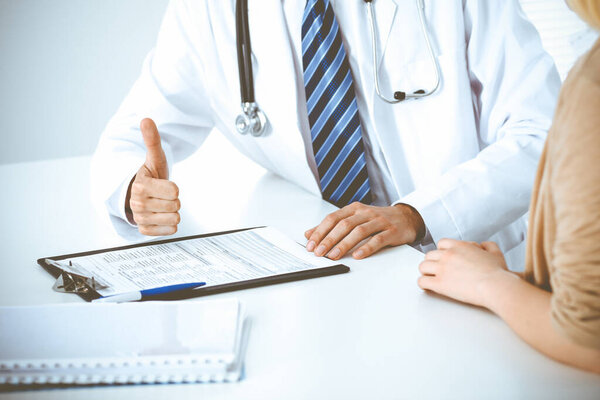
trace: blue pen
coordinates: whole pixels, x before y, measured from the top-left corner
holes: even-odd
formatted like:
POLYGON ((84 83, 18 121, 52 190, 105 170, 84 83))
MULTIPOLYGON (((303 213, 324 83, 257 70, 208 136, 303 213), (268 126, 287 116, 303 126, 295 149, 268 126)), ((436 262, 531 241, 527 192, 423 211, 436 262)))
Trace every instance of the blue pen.
POLYGON ((110 302, 125 302, 143 300, 147 300, 157 295, 176 292, 187 289, 191 289, 203 286, 207 283, 204 282, 195 282, 191 283, 187 283, 171 285, 160 287, 136 291, 101 297, 91 301, 97 303, 110 302))

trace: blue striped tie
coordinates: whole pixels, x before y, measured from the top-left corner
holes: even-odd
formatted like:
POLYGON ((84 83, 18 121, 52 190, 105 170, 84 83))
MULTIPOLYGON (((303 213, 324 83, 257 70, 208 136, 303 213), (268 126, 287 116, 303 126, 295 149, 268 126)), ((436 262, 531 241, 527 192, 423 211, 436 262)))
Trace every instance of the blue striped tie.
POLYGON ((302 28, 302 42, 304 77, 307 106, 313 149, 318 170, 323 198, 340 207, 355 201, 371 203, 371 196, 362 138, 361 128, 354 90, 353 80, 338 24, 329 0, 308 0, 304 12, 302 28))

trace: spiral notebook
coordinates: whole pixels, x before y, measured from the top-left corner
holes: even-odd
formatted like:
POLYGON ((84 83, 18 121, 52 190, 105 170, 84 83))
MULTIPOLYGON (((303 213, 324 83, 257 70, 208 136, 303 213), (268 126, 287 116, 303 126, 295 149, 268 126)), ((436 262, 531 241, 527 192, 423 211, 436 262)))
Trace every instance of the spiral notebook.
POLYGON ((0 307, 0 384, 4 387, 29 384, 46 385, 58 384, 79 385, 141 383, 220 382, 236 381, 240 379, 248 327, 243 310, 237 299, 212 301, 190 301, 180 302, 158 301, 116 304, 62 304, 20 307, 0 307))

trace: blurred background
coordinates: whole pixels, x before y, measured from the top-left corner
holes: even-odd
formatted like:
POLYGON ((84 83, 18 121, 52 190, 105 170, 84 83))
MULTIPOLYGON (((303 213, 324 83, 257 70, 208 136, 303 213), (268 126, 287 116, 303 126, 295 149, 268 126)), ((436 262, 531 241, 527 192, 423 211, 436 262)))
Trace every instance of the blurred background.
POLYGON ((3 142, 0 148, 0 164, 92 154, 102 131, 109 119, 115 112, 140 72, 143 59, 154 44, 168 0, 0 0, 0 134, 3 142))
MULTIPOLYGON (((0 164, 5 164, 92 154, 101 132, 139 74, 144 57, 154 44, 168 0, 0 0, 0 134, 3 142, 0 148, 0 164)), ((521 0, 524 11, 537 27, 547 51, 553 56, 563 79, 578 56, 592 45, 599 34, 592 31, 569 10, 562 0, 521 0)))

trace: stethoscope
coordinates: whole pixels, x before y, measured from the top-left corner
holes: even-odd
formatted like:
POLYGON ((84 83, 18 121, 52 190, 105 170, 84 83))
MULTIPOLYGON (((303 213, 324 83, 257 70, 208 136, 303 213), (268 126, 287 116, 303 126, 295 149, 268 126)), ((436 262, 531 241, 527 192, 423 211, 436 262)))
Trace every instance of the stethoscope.
MULTIPOLYGON (((244 135, 249 133, 256 137, 261 136, 265 133, 268 123, 266 116, 255 101, 253 75, 251 59, 251 47, 249 31, 248 12, 247 0, 236 0, 236 39, 240 86, 242 112, 236 119, 236 128, 239 133, 244 135)), ((439 89, 441 79, 440 67, 433 51, 424 15, 424 0, 415 0, 418 11, 421 27, 427 45, 429 56, 435 68, 436 83, 432 89, 426 90, 422 89, 409 93, 399 90, 394 92, 393 98, 388 98, 381 92, 379 78, 378 53, 376 31, 376 19, 371 0, 362 0, 366 3, 371 32, 373 73, 374 85, 378 97, 390 104, 396 104, 409 99, 420 99, 431 95, 439 89)))

